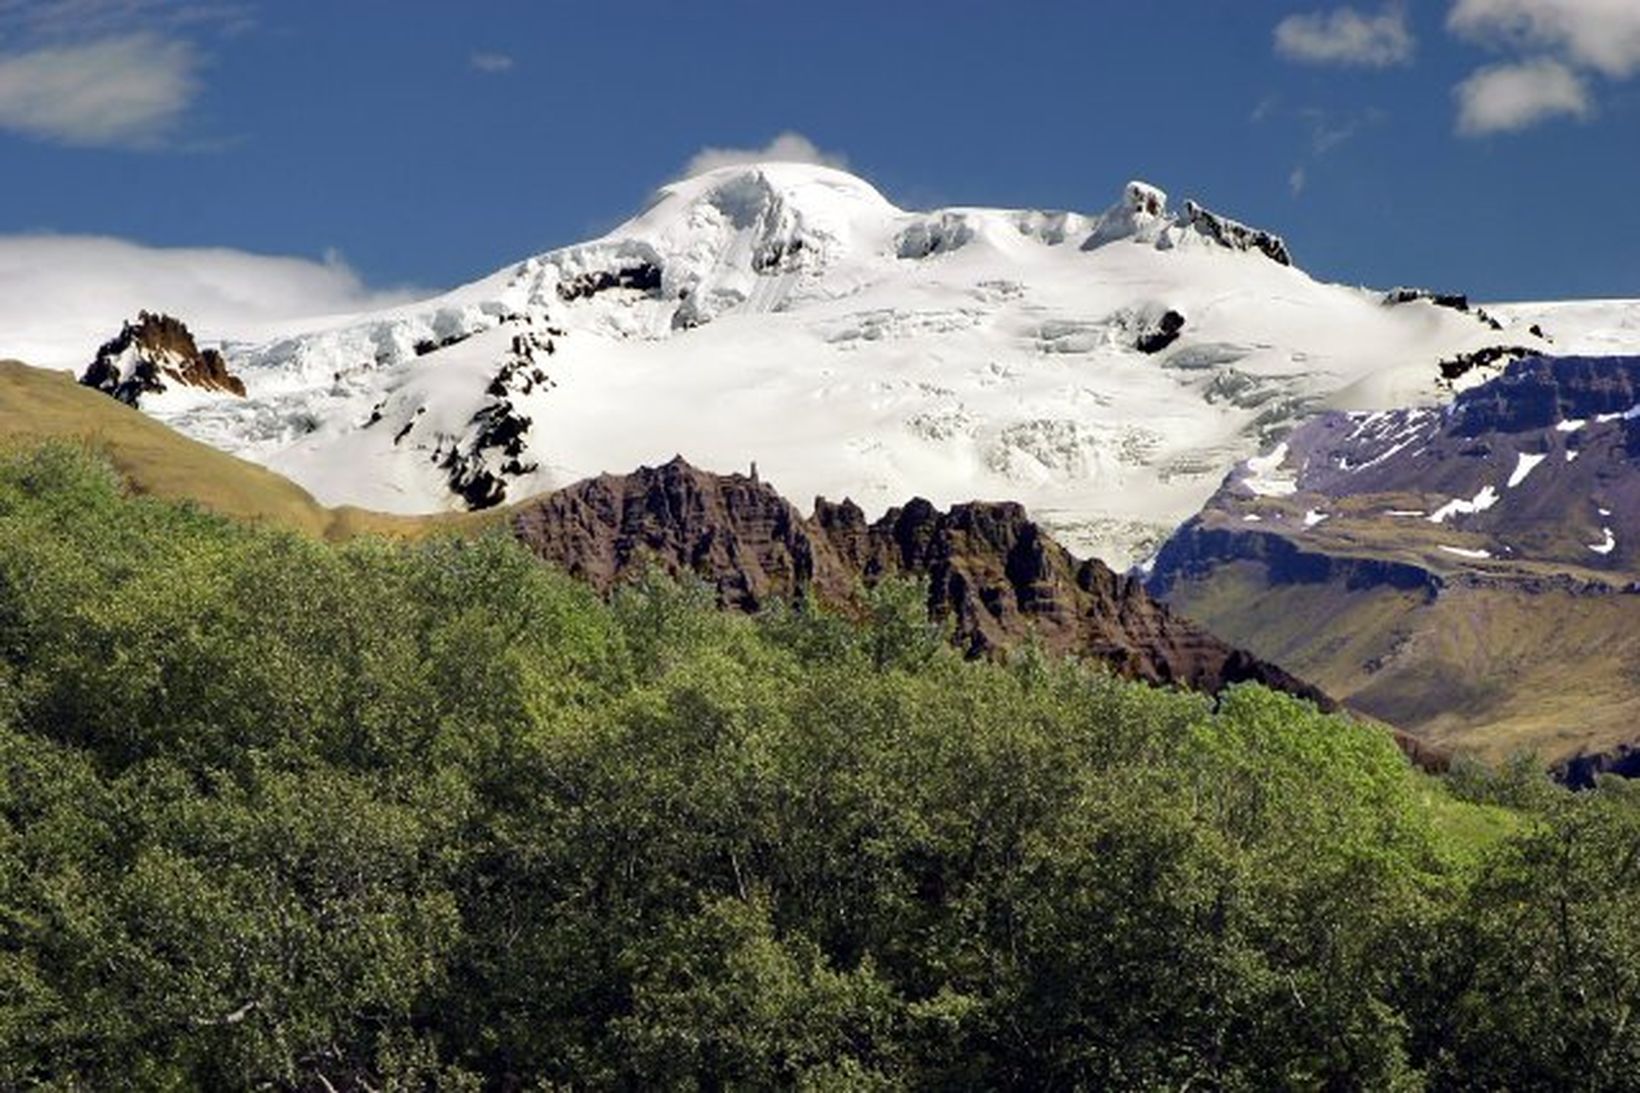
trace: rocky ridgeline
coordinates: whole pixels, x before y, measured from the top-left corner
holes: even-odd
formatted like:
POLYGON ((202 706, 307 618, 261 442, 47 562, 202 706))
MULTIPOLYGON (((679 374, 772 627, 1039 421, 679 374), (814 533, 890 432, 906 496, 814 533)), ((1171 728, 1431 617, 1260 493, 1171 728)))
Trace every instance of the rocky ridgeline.
POLYGON ((1097 560, 1077 560, 1013 503, 968 503, 943 511, 919 499, 869 522, 854 503, 819 500, 809 519, 754 475, 713 475, 677 459, 663 466, 595 478, 527 503, 513 515, 513 530, 535 553, 605 592, 646 567, 705 580, 727 608, 753 612, 777 598, 791 602, 806 596, 845 610, 858 606, 860 590, 890 575, 927 578, 931 615, 952 621, 956 641, 971 655, 983 655, 1033 638, 1047 648, 1098 660, 1126 677, 1213 693, 1235 682, 1254 681, 1332 706, 1326 695, 1271 664, 1229 646, 1151 598, 1137 579, 1117 574, 1097 560))
POLYGON ((1293 266, 1293 259, 1285 241, 1278 235, 1251 227, 1213 212, 1193 201, 1186 201, 1186 216, 1188 224, 1200 234, 1232 250, 1260 252, 1281 266, 1293 266))
POLYGON ((103 344, 79 380, 82 384, 99 390, 135 408, 144 395, 164 393, 171 384, 245 397, 244 383, 229 372, 225 359, 216 349, 200 349, 186 325, 175 317, 143 310, 135 320, 124 323, 119 334, 103 344))

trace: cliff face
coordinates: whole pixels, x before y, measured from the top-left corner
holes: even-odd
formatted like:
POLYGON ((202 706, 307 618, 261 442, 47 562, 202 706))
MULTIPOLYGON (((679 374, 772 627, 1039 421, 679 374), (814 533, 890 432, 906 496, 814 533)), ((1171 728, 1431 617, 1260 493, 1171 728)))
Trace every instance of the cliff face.
POLYGON ((894 574, 928 579, 930 614, 953 621, 956 641, 972 656, 1005 649, 1032 636, 1048 649, 1102 661, 1126 677, 1214 692, 1235 682, 1254 681, 1332 706, 1326 695, 1276 667, 1219 640, 1154 600, 1136 579, 1118 575, 1097 560, 1076 560, 1013 503, 967 503, 942 512, 920 498, 869 523, 857 505, 819 500, 809 519, 755 476, 709 474, 677 459, 661 467, 585 481, 526 505, 513 518, 514 533, 536 553, 606 592, 644 564, 674 575, 694 574, 714 587, 723 606, 752 612, 776 597, 792 600, 807 594, 842 610, 856 605, 860 589, 894 574))
POLYGON ((244 382, 230 374, 223 356, 214 349, 199 350, 192 334, 182 322, 170 316, 142 311, 134 322, 125 322, 119 335, 100 346, 96 356, 81 377, 81 384, 98 389, 129 405, 137 407, 143 395, 163 393, 167 388, 167 382, 245 397, 244 382))

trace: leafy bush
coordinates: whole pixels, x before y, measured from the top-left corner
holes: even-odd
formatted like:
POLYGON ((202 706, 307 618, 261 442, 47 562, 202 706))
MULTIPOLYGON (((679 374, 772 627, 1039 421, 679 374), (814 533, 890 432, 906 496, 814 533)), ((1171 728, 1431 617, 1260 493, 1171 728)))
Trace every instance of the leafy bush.
POLYGON ((921 617, 918 589, 884 587, 858 623, 795 604, 751 620, 717 613, 698 589, 648 580, 605 603, 504 540, 329 546, 125 495, 109 469, 79 451, 52 446, 0 460, 0 1086, 243 1088, 1348 1088, 1621 1086, 1640 1058, 1628 1014, 1640 997, 1640 804, 1631 792, 1535 793, 1519 831, 1476 857, 1453 854, 1428 789, 1385 736, 1281 695, 1240 687, 1219 701, 1146 687, 1031 651, 1006 664, 963 661, 921 617))

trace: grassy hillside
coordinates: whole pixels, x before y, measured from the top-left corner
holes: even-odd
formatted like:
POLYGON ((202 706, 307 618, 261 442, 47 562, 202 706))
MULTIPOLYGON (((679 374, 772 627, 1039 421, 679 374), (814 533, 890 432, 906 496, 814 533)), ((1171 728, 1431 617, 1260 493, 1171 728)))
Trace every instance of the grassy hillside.
POLYGON ((332 509, 321 505, 299 486, 277 474, 194 441, 99 392, 80 386, 68 373, 39 369, 10 360, 0 362, 0 442, 23 446, 49 439, 80 440, 106 457, 135 491, 168 500, 189 500, 222 515, 268 523, 318 537, 340 540, 363 532, 415 537, 437 528, 477 528, 497 518, 493 514, 404 517, 370 512, 350 507, 332 509))
POLYGON ((1452 584, 1431 602, 1424 594, 1382 587, 1350 588, 1340 581, 1271 584, 1262 563, 1242 561, 1217 565, 1206 578, 1181 578, 1169 593, 1169 602, 1223 638, 1286 667, 1355 708, 1444 747, 1499 761, 1525 750, 1548 762, 1634 740, 1640 720, 1640 697, 1635 666, 1640 664, 1640 595, 1579 593, 1548 587, 1529 592, 1522 587, 1452 584))

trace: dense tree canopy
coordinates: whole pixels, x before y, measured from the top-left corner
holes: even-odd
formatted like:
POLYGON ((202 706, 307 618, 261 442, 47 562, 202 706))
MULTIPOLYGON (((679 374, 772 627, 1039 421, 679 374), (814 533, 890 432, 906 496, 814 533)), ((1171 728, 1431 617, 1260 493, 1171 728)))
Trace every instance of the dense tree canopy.
POLYGON ((880 586, 862 622, 791 604, 750 620, 716 613, 699 590, 651 581, 607 603, 502 539, 332 546, 127 496, 110 470, 81 451, 45 447, 0 462, 0 1087, 85 1088, 1371 1088, 1626 1088, 1640 1064, 1640 799, 1624 785, 1572 797, 1531 778, 1471 772, 1445 786, 1409 769, 1386 734, 1253 687, 1209 699, 1150 688, 1026 649, 1005 664, 963 661, 925 619, 915 588, 880 586))

